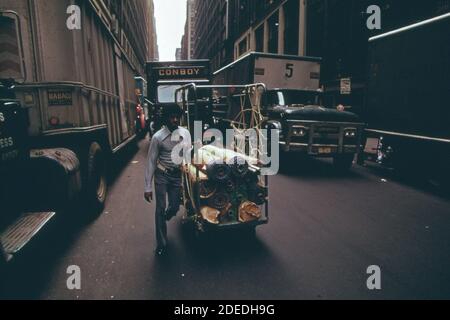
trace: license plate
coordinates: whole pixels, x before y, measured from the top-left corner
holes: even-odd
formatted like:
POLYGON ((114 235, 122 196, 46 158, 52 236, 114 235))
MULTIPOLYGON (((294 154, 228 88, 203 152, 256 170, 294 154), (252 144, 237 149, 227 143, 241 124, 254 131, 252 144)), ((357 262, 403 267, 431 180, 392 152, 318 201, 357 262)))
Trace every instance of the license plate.
POLYGON ((330 154, 332 153, 332 149, 330 148, 319 148, 318 151, 319 154, 330 154))
POLYGON ((9 148, 14 146, 14 138, 12 137, 8 137, 2 138, 4 137, 0 136, 0 150, 9 148))

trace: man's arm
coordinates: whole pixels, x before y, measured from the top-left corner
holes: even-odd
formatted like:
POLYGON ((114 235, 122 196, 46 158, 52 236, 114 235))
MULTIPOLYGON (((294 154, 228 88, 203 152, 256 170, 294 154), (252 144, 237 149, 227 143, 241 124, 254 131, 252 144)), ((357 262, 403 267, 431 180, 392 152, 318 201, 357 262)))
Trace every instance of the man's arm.
POLYGON ((158 138, 154 136, 151 141, 150 147, 149 148, 146 167, 145 176, 145 185, 144 189, 146 194, 150 193, 154 190, 152 185, 154 173, 156 169, 157 164, 157 160, 159 156, 159 143, 158 138))

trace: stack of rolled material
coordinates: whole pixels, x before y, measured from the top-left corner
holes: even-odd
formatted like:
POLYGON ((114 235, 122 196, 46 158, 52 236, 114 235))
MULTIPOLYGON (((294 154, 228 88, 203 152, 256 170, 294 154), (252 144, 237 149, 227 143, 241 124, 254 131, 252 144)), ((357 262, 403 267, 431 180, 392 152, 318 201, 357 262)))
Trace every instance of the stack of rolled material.
POLYGON ((188 169, 189 180, 195 184, 197 184, 199 192, 199 197, 202 199, 208 199, 212 197, 216 192, 217 189, 215 184, 210 180, 209 179, 207 175, 201 171, 196 169, 194 166, 190 165, 189 164, 188 169))
POLYGON ((213 224, 223 224, 239 222, 249 222, 261 219, 262 213, 260 206, 266 202, 267 196, 267 189, 260 181, 260 172, 259 168, 248 163, 253 159, 232 151, 211 146, 207 146, 200 149, 193 165, 188 165, 186 170, 187 176, 192 186, 195 186, 196 193, 200 202, 200 213, 203 219, 213 224))

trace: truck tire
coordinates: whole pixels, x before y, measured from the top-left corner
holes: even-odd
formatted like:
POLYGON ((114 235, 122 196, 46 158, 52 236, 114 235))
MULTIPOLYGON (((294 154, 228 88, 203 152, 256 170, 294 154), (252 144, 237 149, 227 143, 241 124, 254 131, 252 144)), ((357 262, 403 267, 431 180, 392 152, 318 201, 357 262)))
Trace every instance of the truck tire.
POLYGON ((354 155, 353 154, 349 155, 348 154, 345 154, 341 155, 336 155, 333 160, 333 164, 336 170, 340 172, 344 172, 348 171, 352 167, 354 159, 354 155))
POLYGON ((98 215, 102 213, 106 201, 107 191, 106 164, 105 155, 101 147, 98 143, 94 142, 90 146, 87 158, 85 191, 86 203, 90 211, 91 211, 93 215, 98 215))

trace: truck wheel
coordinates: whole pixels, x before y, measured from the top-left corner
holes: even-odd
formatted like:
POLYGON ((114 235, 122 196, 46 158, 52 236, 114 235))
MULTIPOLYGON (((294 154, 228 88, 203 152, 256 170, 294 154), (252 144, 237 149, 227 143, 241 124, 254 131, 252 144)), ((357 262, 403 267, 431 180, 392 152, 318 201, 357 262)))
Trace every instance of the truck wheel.
POLYGON ((344 172, 350 170, 351 166, 352 167, 354 159, 354 155, 353 154, 349 155, 347 154, 343 154, 345 155, 336 155, 333 160, 333 164, 337 171, 344 172))
POLYGON ((98 143, 94 142, 90 147, 87 159, 87 168, 86 186, 85 190, 87 203, 89 208, 93 214, 98 215, 103 211, 106 199, 107 191, 106 164, 104 152, 98 143))

